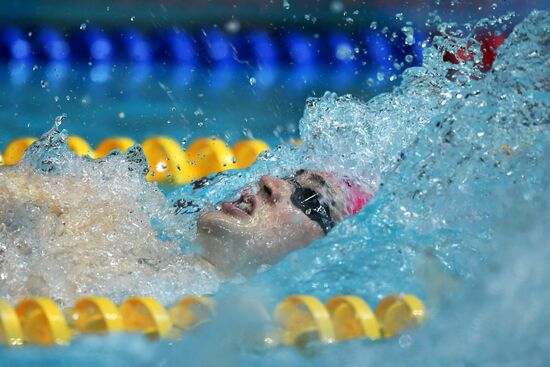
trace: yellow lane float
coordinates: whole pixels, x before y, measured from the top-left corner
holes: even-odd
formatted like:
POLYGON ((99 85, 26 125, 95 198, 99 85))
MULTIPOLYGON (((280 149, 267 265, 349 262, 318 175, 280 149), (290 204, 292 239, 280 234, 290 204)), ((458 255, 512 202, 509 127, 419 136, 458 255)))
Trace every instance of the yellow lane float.
MULTIPOLYGON (((130 297, 118 307, 108 298, 90 296, 80 299, 73 308, 65 310, 71 323, 67 324, 64 315, 54 302, 45 298, 31 298, 23 300, 14 308, 0 299, 0 342, 8 346, 27 344, 50 345, 68 343, 74 335, 94 333, 103 334, 118 332, 135 332, 143 334, 152 339, 177 337, 216 317, 214 300, 208 297, 194 296, 184 297, 168 311, 157 301, 148 297, 130 297)), ((365 338, 373 340, 393 337, 407 329, 419 326, 426 319, 426 308, 420 299, 411 294, 394 294, 383 299, 374 312, 362 298, 351 295, 335 296, 324 304, 317 298, 305 295, 292 295, 276 306, 272 319, 261 303, 256 300, 232 300, 232 304, 240 312, 254 322, 259 322, 252 333, 248 333, 242 341, 248 344, 269 346, 284 343, 302 348, 314 343, 323 344, 365 338)))
POLYGON ((17 304, 16 308, 16 312, 21 324, 24 340, 29 343, 42 345, 67 344, 71 338, 71 332, 61 311, 56 303, 49 299, 37 297, 26 299, 17 304))
POLYGON ((147 158, 150 170, 146 178, 150 181, 159 182, 168 182, 179 185, 188 183, 197 178, 201 177, 197 175, 195 166, 190 164, 186 153, 176 141, 170 138, 160 136, 147 139, 142 143, 142 147, 147 158))
POLYGON ((236 159, 231 149, 227 146, 225 142, 215 137, 211 137, 197 140, 189 146, 187 153, 191 164, 195 166, 198 174, 201 177, 214 173, 236 168, 236 159))
POLYGON ((4 151, 3 155, 4 165, 11 165, 15 164, 21 160, 26 151, 29 146, 37 140, 35 137, 25 137, 14 140, 8 145, 4 151))
MULTIPOLYGON (((220 172, 225 170, 245 168, 254 163, 260 153, 270 149, 264 141, 254 139, 239 141, 231 150, 224 141, 214 137, 198 139, 185 151, 179 143, 171 138, 157 135, 142 142, 142 146, 150 168, 147 179, 155 182, 182 185, 210 174, 220 172)), ((70 149, 80 156, 86 155, 92 158, 103 158, 115 149, 125 152, 130 147, 137 143, 133 140, 125 137, 116 137, 103 140, 94 151, 87 141, 77 136, 68 136, 67 143, 70 149)), ((12 165, 19 162, 27 149, 37 138, 27 137, 14 140, 6 148, 4 152, 0 157, 0 165, 12 165)))
POLYGON ((381 301, 377 307, 375 312, 382 329, 383 336, 387 338, 392 337, 409 328, 416 327, 422 323, 426 316, 426 312, 424 304, 416 296, 408 294, 398 294, 388 296, 381 301))
POLYGON ((335 341, 335 335, 329 312, 321 302, 315 297, 304 295, 297 295, 289 297, 277 306, 274 313, 274 318, 279 325, 283 330, 283 342, 290 345, 297 345, 302 346, 311 341, 317 340, 323 343, 331 343, 335 341))
POLYGON ((330 314, 334 328, 336 341, 341 341, 358 338, 369 338, 374 340, 381 338, 381 333, 379 324, 374 313, 366 302, 360 297, 350 295, 348 296, 335 296, 326 303, 326 307, 330 314))
POLYGON ((147 336, 154 339, 158 338, 162 338, 168 335, 172 327, 172 323, 168 311, 157 301, 148 297, 131 297, 124 302, 120 307, 120 311, 123 317, 125 330, 129 332, 141 332, 147 336))
POLYGON ((88 333, 101 334, 124 331, 124 323, 123 318, 119 310, 109 299, 102 297, 87 297, 78 301, 74 308, 70 312, 73 327, 81 333, 88 333))
POLYGON ((124 137, 113 137, 115 138, 104 139, 100 144, 95 151, 95 158, 102 158, 109 154, 112 150, 119 150, 124 153, 130 147, 137 143, 132 139, 124 137))
POLYGON ((19 319, 16 312, 11 305, 4 301, 0 299, 0 343, 10 346, 20 345, 23 344, 23 334, 19 319))
POLYGON ((234 155, 236 159, 236 168, 240 169, 249 167, 255 162, 257 158, 263 151, 267 151, 271 148, 264 142, 260 140, 255 139, 253 140, 243 140, 234 145, 232 150, 234 155))
POLYGON ((207 297, 189 296, 180 300, 175 306, 170 309, 170 315, 175 326, 184 330, 189 330, 199 325, 212 319, 214 312, 215 304, 213 300, 207 297))
POLYGON ((87 155, 93 158, 94 154, 93 150, 86 140, 78 136, 69 136, 67 139, 67 144, 70 150, 71 150, 77 154, 77 155, 82 156, 87 155))

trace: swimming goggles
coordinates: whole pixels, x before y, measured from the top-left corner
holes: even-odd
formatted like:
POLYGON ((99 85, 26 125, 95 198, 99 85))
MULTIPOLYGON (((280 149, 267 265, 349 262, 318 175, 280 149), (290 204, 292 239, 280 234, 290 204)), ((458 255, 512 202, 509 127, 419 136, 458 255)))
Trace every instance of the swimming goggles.
POLYGON ((293 177, 285 178, 285 180, 292 184, 295 188, 290 198, 294 206, 302 211, 306 216, 320 225, 326 235, 335 225, 330 213, 330 209, 328 204, 322 202, 318 199, 322 198, 320 194, 309 188, 303 186, 293 177))

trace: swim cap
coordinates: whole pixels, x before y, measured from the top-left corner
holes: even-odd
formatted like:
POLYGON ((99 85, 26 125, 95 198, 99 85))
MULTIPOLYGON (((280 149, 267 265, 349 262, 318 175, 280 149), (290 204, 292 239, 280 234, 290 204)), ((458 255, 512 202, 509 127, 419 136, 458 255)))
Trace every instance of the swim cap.
POLYGON ((340 187, 341 187, 345 194, 345 207, 346 211, 347 212, 343 213, 345 217, 356 214, 372 199, 373 195, 365 190, 363 187, 356 183, 350 178, 343 178, 340 183, 340 187))

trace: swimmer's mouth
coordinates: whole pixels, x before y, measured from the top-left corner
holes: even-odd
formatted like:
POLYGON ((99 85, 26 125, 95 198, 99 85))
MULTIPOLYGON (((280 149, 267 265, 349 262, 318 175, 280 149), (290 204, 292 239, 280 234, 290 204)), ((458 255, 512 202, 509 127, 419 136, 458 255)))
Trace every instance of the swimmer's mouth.
POLYGON ((249 193, 245 192, 241 196, 238 200, 231 202, 223 202, 221 206, 221 210, 226 213, 236 217, 241 218, 252 216, 254 214, 257 204, 255 196, 249 193))

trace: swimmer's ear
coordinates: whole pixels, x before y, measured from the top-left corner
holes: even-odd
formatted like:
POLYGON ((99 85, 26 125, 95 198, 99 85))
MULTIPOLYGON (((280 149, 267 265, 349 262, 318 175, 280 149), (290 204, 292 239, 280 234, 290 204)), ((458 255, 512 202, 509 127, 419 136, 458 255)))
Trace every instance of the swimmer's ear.
POLYGON ((137 144, 127 149, 125 154, 125 158, 128 163, 128 171, 135 171, 142 174, 144 177, 149 171, 149 166, 145 155, 141 146, 137 144))

